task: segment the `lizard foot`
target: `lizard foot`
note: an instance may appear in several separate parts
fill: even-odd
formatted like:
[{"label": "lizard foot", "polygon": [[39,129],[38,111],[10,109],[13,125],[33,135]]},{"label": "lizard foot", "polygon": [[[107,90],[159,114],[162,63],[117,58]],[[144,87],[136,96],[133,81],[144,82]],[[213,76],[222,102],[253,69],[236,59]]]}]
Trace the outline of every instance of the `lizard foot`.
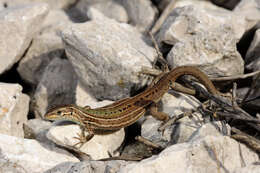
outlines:
[{"label": "lizard foot", "polygon": [[83,129],[81,129],[81,133],[77,133],[77,136],[72,138],[76,139],[80,141],[78,142],[72,146],[75,147],[78,145],[79,145],[79,149],[80,148],[87,142],[92,138],[93,138],[94,134],[92,131],[89,131],[89,133],[86,137],[85,132],[85,130]]}]

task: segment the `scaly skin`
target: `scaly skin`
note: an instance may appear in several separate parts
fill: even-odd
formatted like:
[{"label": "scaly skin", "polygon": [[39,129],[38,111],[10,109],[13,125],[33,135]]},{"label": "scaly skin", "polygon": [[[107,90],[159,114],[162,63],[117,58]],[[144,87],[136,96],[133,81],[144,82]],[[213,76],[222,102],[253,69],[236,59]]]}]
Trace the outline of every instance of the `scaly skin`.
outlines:
[{"label": "scaly skin", "polygon": [[[169,89],[172,86],[174,90],[174,82],[180,77],[184,75],[190,75],[198,79],[207,89],[211,94],[216,95],[220,94],[213,84],[206,75],[197,68],[189,66],[181,66],[183,67],[178,67],[166,73],[154,84],[141,93],[135,96],[120,100],[114,103],[104,107],[92,109],[88,106],[84,107],[80,107],[75,105],[68,105],[57,107],[48,111],[45,117],[48,120],[63,120],[72,121],[80,125],[85,130],[89,131],[92,136],[99,131],[114,131],[128,126],[136,122],[150,107],[154,107],[156,104]],[[157,109],[152,109],[156,111],[152,111],[151,111],[153,116],[158,119],[164,121],[168,121],[168,115],[164,113],[157,111]]]}]

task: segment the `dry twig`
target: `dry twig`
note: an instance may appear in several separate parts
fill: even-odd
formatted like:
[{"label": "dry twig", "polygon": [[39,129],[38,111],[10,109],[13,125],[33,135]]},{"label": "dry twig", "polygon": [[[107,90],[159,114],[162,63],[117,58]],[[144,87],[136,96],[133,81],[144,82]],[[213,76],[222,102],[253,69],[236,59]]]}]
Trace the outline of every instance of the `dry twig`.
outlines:
[{"label": "dry twig", "polygon": [[230,136],[233,138],[246,144],[251,148],[259,153],[260,153],[260,141],[257,139],[237,129],[233,127],[232,126],[231,131],[237,134]]},{"label": "dry twig", "polygon": [[258,74],[260,74],[260,70],[258,71],[256,71],[251,73],[240,75],[238,75],[225,77],[209,78],[213,81],[227,81],[234,80],[243,79],[254,76]]},{"label": "dry twig", "polygon": [[172,11],[174,8],[177,1],[178,0],[171,0],[167,7],[164,10],[159,18],[156,22],[151,30],[151,33],[154,34],[160,29],[165,20]]}]

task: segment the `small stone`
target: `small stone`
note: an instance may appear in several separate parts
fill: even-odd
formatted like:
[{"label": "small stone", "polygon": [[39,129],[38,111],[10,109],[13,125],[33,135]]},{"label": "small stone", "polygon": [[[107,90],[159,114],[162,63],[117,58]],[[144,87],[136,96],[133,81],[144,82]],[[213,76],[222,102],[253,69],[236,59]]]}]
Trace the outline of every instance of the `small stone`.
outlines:
[{"label": "small stone", "polygon": [[140,32],[148,32],[151,27],[154,23],[158,16],[158,11],[156,7],[154,6],[150,0],[123,0],[124,7],[125,7],[129,16],[130,20],[130,24],[131,24],[137,28]]},{"label": "small stone", "polygon": [[[108,18],[113,19],[114,19],[119,22],[126,23],[128,22],[128,15],[125,8],[123,6],[121,2],[121,0],[100,0],[96,1],[88,0],[80,0],[75,7],[75,9],[79,11],[81,15],[85,16],[89,16],[89,10],[94,8]],[[92,13],[92,19],[95,18],[95,14],[99,14],[97,13]]]},{"label": "small stone", "polygon": [[[87,142],[81,147],[76,150],[76,152],[78,151],[83,152],[91,156],[91,158],[96,160],[99,159],[106,158],[110,157],[108,153],[114,155],[113,153],[122,143],[124,139],[124,129],[120,130],[110,134],[100,135],[96,134],[92,139]],[[47,135],[48,138],[57,144],[62,146],[71,148],[72,147],[79,142],[79,140],[74,138],[79,136],[76,134],[81,134],[81,130],[78,125],[67,125],[65,126],[56,126],[50,129]],[[81,145],[78,145],[74,147],[78,147]]]},{"label": "small stone", "polygon": [[27,116],[29,109],[29,102],[30,98],[26,95],[22,93],[22,88],[19,84],[14,84],[0,83],[0,133],[19,137],[24,137],[23,128],[23,123],[27,123]]}]

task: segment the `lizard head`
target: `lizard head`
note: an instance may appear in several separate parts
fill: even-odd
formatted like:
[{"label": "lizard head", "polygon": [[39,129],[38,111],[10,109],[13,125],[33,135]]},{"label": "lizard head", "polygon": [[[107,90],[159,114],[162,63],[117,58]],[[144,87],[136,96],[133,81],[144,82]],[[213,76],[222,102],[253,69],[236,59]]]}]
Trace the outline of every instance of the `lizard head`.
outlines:
[{"label": "lizard head", "polygon": [[76,111],[76,106],[72,105],[63,105],[65,106],[61,106],[55,107],[49,110],[48,111],[45,115],[44,118],[47,120],[54,121],[58,120],[59,122],[60,120],[67,121],[71,121],[76,123],[80,123],[80,118],[77,116]]}]

